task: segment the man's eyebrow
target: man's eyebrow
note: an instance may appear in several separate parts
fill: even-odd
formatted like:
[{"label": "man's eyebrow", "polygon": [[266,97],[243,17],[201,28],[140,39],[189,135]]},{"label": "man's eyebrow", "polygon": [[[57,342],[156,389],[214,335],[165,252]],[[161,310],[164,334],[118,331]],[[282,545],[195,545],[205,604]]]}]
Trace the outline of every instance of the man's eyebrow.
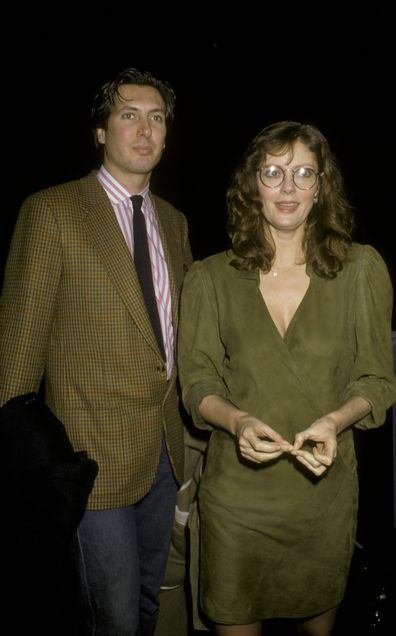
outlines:
[{"label": "man's eyebrow", "polygon": [[[134,111],[145,110],[137,105],[127,103],[121,105],[121,110],[132,110]],[[165,114],[165,109],[161,107],[155,107],[153,108],[148,110],[147,112],[152,113],[161,113]]]}]

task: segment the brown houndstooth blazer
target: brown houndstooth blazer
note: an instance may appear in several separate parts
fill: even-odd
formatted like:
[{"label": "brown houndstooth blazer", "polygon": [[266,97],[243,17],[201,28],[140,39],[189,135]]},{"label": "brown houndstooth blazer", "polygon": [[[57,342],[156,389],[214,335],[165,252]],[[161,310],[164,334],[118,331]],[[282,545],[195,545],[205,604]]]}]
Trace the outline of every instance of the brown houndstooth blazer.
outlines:
[{"label": "brown houndstooth blazer", "polygon": [[[93,171],[87,177],[43,190],[26,198],[18,217],[7,262],[0,305],[0,404],[17,395],[38,390],[43,376],[46,402],[65,427],[75,450],[84,450],[99,463],[99,472],[88,503],[88,509],[102,509],[129,505],[144,497],[154,479],[164,430],[176,478],[181,483],[183,479],[183,425],[179,411],[175,372],[169,382],[146,311],[132,259],[107,196]],[[178,323],[178,298],[184,274],[192,261],[185,216],[164,200],[151,195],[157,215],[170,277],[174,329]]]}]

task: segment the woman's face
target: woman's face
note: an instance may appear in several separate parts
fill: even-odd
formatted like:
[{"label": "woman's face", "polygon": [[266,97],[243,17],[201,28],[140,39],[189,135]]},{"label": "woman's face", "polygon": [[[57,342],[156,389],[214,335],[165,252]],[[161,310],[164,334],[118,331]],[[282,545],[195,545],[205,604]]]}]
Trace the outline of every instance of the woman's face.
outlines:
[{"label": "woman's face", "polygon": [[[271,228],[281,231],[292,231],[304,226],[309,213],[317,199],[319,188],[318,166],[315,156],[300,140],[293,145],[292,152],[288,150],[282,155],[267,155],[265,161],[261,167],[261,177],[259,171],[257,175],[258,187],[263,206],[263,216]],[[267,185],[262,184],[263,178]]]}]

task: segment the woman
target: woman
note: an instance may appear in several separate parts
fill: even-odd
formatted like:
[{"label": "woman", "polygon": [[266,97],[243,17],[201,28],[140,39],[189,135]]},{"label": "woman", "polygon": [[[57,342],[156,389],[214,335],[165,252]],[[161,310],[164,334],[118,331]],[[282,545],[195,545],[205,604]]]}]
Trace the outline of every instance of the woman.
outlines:
[{"label": "woman", "polygon": [[197,427],[212,429],[199,495],[201,529],[200,600],[203,611],[215,625],[215,633],[222,636],[257,636],[264,618],[295,618],[299,633],[326,636],[332,633],[338,606],[344,594],[353,551],[357,519],[358,487],[352,427],[369,428],[383,425],[388,407],[396,400],[396,380],[393,373],[391,335],[392,288],[385,262],[373,247],[352,242],[353,214],[346,200],[342,177],[326,140],[314,126],[286,121],[267,127],[256,136],[234,173],[227,195],[228,231],[233,248],[194,264],[187,275],[182,293],[179,341],[179,367],[184,403]]}]

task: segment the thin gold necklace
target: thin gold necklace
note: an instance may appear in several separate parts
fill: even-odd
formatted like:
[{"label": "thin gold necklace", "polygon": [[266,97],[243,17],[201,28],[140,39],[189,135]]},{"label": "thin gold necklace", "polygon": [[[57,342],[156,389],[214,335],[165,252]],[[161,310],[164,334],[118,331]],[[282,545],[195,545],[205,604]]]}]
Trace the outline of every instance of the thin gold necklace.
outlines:
[{"label": "thin gold necklace", "polygon": [[296,263],[284,269],[276,270],[272,268],[271,268],[269,273],[274,277],[276,277],[280,274],[290,271],[296,267],[303,265],[305,263]]}]

